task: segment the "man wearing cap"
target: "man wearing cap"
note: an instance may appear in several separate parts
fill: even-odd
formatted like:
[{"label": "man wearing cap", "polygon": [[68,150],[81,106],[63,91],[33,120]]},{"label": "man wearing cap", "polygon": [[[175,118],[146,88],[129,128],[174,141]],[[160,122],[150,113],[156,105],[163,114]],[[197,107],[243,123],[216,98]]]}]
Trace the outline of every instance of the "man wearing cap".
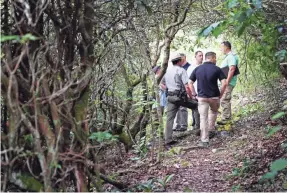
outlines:
[{"label": "man wearing cap", "polygon": [[[181,106],[178,110],[176,116],[173,127],[174,132],[175,131],[185,131],[187,130],[188,122],[188,112],[186,107]],[[183,62],[182,68],[187,71],[191,65],[191,64],[188,63],[186,59],[186,55],[184,53],[180,53],[180,54],[182,57],[182,64]]]},{"label": "man wearing cap", "polygon": [[180,54],[177,54],[171,58],[172,66],[168,67],[165,76],[166,85],[167,89],[167,119],[165,131],[165,144],[168,146],[176,142],[172,139],[173,127],[174,121],[176,114],[181,106],[193,109],[197,108],[197,103],[194,99],[195,90],[191,91],[190,87],[188,85],[188,78],[186,70],[182,67],[185,63]]},{"label": "man wearing cap", "polygon": [[[200,120],[201,140],[198,145],[202,147],[209,147],[209,131],[215,131],[215,122],[217,117],[218,109],[220,105],[220,99],[225,91],[226,85],[226,76],[220,68],[216,66],[216,54],[213,52],[207,52],[205,55],[205,62],[193,71],[190,77],[191,82],[189,84],[192,91],[194,88],[193,83],[197,80],[198,96],[198,108],[200,115]],[[222,85],[220,91],[218,85],[218,80],[220,80]]]}]

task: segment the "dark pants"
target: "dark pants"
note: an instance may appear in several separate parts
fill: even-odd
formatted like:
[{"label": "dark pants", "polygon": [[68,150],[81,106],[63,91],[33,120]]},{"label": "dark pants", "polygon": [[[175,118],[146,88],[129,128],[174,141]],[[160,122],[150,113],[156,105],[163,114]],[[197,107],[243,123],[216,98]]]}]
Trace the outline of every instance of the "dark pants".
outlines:
[{"label": "dark pants", "polygon": [[195,126],[195,120],[194,111],[192,111],[192,126]]},{"label": "dark pants", "polygon": [[192,125],[193,129],[199,129],[200,127],[200,117],[198,109],[193,109],[192,112]]},{"label": "dark pants", "polygon": [[181,106],[186,107],[190,109],[197,109],[198,104],[196,100],[190,99],[185,100],[179,97],[175,96],[168,96],[167,101],[167,121],[165,131],[165,143],[168,143],[172,141],[173,125],[176,114]]},{"label": "dark pants", "polygon": [[175,118],[175,121],[173,126],[173,130],[182,129],[187,129],[188,123],[188,113],[187,108],[181,106],[179,109]]}]

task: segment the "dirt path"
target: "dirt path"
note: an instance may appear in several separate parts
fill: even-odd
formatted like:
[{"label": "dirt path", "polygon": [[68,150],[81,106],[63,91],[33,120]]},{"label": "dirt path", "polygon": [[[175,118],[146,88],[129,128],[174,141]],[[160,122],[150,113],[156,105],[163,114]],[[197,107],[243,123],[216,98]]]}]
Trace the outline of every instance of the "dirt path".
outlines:
[{"label": "dirt path", "polygon": [[[193,134],[183,139],[169,150],[164,152],[164,156],[162,162],[155,165],[151,162],[149,153],[145,158],[139,159],[136,154],[131,152],[125,155],[121,160],[110,164],[107,169],[109,173],[114,174],[114,179],[124,182],[128,182],[129,187],[137,187],[131,191],[149,191],[164,190],[160,184],[150,180],[153,179],[163,179],[170,175],[173,175],[172,179],[167,183],[166,191],[195,191],[199,192],[220,191],[234,191],[258,190],[256,184],[263,174],[268,172],[269,162],[279,157],[287,157],[287,154],[279,147],[286,139],[286,125],[282,127],[282,132],[279,132],[272,138],[267,137],[267,132],[266,128],[270,121],[270,117],[274,112],[275,105],[269,102],[268,106],[265,106],[262,112],[257,112],[242,118],[232,125],[230,136],[226,137],[217,136],[211,140],[211,147],[205,149],[195,148],[194,147],[199,138]],[[287,92],[283,88],[282,93],[282,101],[287,99]],[[254,103],[254,99],[262,103],[260,96],[252,99],[251,103]],[[145,185],[140,188],[140,184]]]},{"label": "dirt path", "polygon": [[[200,192],[205,191],[229,191],[229,183],[225,178],[229,175],[232,170],[234,163],[234,158],[227,147],[224,145],[224,140],[215,139],[211,141],[214,143],[210,148],[206,149],[196,149],[187,151],[184,155],[180,157],[176,163],[169,166],[178,168],[175,170],[176,174],[173,181],[172,185],[170,185],[170,191],[183,191],[188,189],[194,191]],[[184,143],[183,146],[187,145],[187,143]]]}]

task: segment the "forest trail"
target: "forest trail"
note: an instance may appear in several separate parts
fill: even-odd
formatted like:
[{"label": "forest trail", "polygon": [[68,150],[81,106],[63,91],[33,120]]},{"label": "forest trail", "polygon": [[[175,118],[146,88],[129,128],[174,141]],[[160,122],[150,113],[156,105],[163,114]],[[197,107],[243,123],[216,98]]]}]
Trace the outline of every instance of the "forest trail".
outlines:
[{"label": "forest trail", "polygon": [[[143,158],[139,159],[133,152],[124,155],[120,161],[113,163],[107,164],[109,173],[114,174],[114,178],[122,182],[128,182],[129,187],[135,187],[138,192],[139,190],[146,191],[164,191],[163,186],[156,182],[164,179],[169,176],[173,175],[169,182],[167,182],[165,191],[194,191],[198,192],[221,191],[251,191],[255,188],[270,191],[274,190],[274,187],[257,184],[260,179],[268,170],[270,162],[275,159],[281,157],[287,157],[286,152],[280,146],[286,138],[286,129],[282,129],[272,137],[267,137],[268,132],[266,128],[271,124],[278,124],[270,121],[270,117],[278,110],[278,104],[287,99],[287,94],[286,83],[281,83],[275,88],[280,95],[280,99],[276,101],[273,95],[268,95],[265,93],[256,94],[256,96],[245,98],[239,97],[241,101],[234,101],[238,103],[237,108],[241,108],[242,117],[231,125],[230,136],[217,136],[211,140],[211,147],[207,148],[197,148],[195,146],[199,138],[194,135],[190,135],[179,142],[170,149],[165,151],[162,162],[156,164],[152,163],[149,154]],[[249,109],[250,104],[255,104],[255,109]],[[277,185],[282,187],[282,184]],[[282,127],[286,128],[286,125]]]}]

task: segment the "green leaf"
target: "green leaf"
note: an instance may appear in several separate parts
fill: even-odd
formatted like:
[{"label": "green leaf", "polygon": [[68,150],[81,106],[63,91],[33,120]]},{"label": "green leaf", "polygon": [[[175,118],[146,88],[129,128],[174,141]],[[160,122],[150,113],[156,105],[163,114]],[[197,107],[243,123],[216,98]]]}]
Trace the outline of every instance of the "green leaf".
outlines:
[{"label": "green leaf", "polygon": [[19,41],[20,39],[18,35],[14,35],[6,36],[1,34],[0,38],[0,42],[3,42],[11,40],[15,40]]},{"label": "green leaf", "polygon": [[287,50],[283,49],[284,50],[281,50],[275,53],[275,57],[281,62],[284,62],[287,58]]},{"label": "green leaf", "polygon": [[[0,57],[1,60],[5,55],[5,54],[1,52]],[[193,52],[193,51],[192,50],[192,52]]]},{"label": "green leaf", "polygon": [[24,135],[24,140],[31,143],[33,142],[33,135],[31,134],[27,134],[29,135]]},{"label": "green leaf", "polygon": [[271,164],[270,170],[271,168],[271,171],[280,171],[286,168],[287,166],[287,159],[279,159],[275,161]]},{"label": "green leaf", "polygon": [[239,4],[237,0],[230,0],[228,3],[228,8],[230,9],[238,5]]},{"label": "green leaf", "polygon": [[277,171],[273,171],[271,172],[266,173],[263,177],[262,175],[262,179],[261,177],[260,181],[267,179],[272,179],[277,175]]},{"label": "green leaf", "polygon": [[223,21],[219,21],[219,22],[214,23],[204,28],[199,32],[198,36],[205,37],[206,37],[211,34],[213,30],[217,28],[222,22],[223,24]]},{"label": "green leaf", "polygon": [[238,185],[236,185],[232,186],[232,192],[238,192],[238,189],[239,191],[241,187],[239,183]]},{"label": "green leaf", "polygon": [[157,179],[158,183],[160,183],[164,188],[165,186],[166,185],[162,179]]},{"label": "green leaf", "polygon": [[61,165],[56,162],[51,162],[50,166],[50,170],[52,168],[56,168],[60,169],[63,167]]},{"label": "green leaf", "polygon": [[24,41],[29,40],[30,40],[34,41],[39,39],[39,38],[29,33],[27,34],[26,34],[20,38]]},{"label": "green leaf", "polygon": [[236,15],[235,16],[236,20],[240,21],[238,22],[242,22],[246,21],[247,17],[247,16],[246,12],[242,12]]},{"label": "green leaf", "polygon": [[131,158],[130,159],[130,160],[135,161],[137,161],[141,159],[138,157],[133,157]]},{"label": "green leaf", "polygon": [[262,7],[262,0],[256,0],[252,3],[255,5],[256,9],[261,9]]},{"label": "green leaf", "polygon": [[174,174],[170,174],[172,175],[168,175],[165,179],[165,184],[167,184],[174,176]]},{"label": "green leaf", "polygon": [[285,112],[280,112],[276,113],[276,114],[272,116],[272,120],[275,120],[284,116],[285,114]]},{"label": "green leaf", "polygon": [[216,38],[226,29],[227,25],[225,24],[228,24],[224,21],[222,22],[216,27],[212,30],[212,35]]},{"label": "green leaf", "polygon": [[117,140],[118,136],[117,135],[113,135],[107,131],[103,131],[105,132],[93,132],[89,137],[89,139],[96,140],[99,142],[104,142],[102,141],[108,140],[112,141]]},{"label": "green leaf", "polygon": [[282,128],[279,126],[275,126],[277,127],[273,127],[272,130],[271,128],[267,135],[269,137],[273,135]]},{"label": "green leaf", "polygon": [[247,17],[249,17],[254,13],[253,9],[251,9],[249,8],[246,12]]},{"label": "green leaf", "polygon": [[43,184],[39,181],[33,177],[28,174],[18,174],[17,179],[21,181],[24,186],[23,188],[27,189],[27,190],[39,192],[39,191],[43,191]]},{"label": "green leaf", "polygon": [[245,30],[247,26],[248,25],[244,22],[245,23],[240,24],[237,28],[238,37],[240,37],[243,33]]},{"label": "green leaf", "polygon": [[1,35],[1,37],[0,41],[3,42],[11,40],[14,40],[18,42],[20,41],[20,43],[24,43],[30,40],[33,41],[38,40],[39,38],[29,33],[28,34],[24,34],[26,35],[19,37],[21,36],[15,35],[8,35],[10,36]]},{"label": "green leaf", "polygon": [[286,149],[287,149],[287,143],[283,143],[281,146]]},{"label": "green leaf", "polygon": [[240,170],[239,168],[233,168],[232,173],[233,176],[239,176]]},{"label": "green leaf", "polygon": [[185,187],[183,191],[186,192],[192,192],[192,190],[190,188],[186,187]]}]

